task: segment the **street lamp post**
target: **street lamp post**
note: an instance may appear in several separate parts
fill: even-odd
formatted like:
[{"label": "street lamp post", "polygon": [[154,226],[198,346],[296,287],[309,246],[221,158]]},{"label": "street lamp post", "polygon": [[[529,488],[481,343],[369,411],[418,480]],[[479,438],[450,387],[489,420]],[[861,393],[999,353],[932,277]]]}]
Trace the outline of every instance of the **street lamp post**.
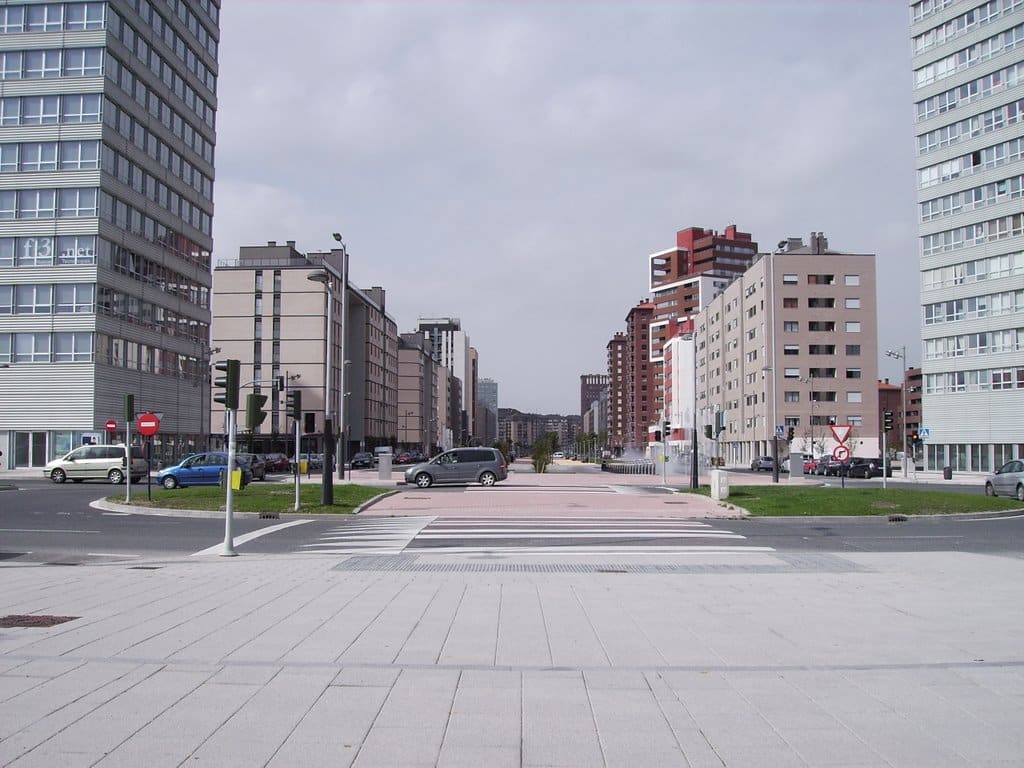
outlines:
[{"label": "street lamp post", "polygon": [[331,389],[333,305],[333,290],[330,283],[330,272],[323,270],[307,275],[307,280],[323,283],[326,289],[327,303],[326,322],[327,320],[324,389],[324,460],[322,472],[322,488],[321,505],[326,506],[333,505],[333,478],[332,463],[334,458],[333,445],[333,422],[331,416]]},{"label": "street lamp post", "polygon": [[[886,356],[900,360],[902,369],[901,398],[901,444],[903,455],[902,465],[904,478],[908,476],[907,457],[906,401],[907,389],[907,383],[906,346],[902,345],[898,351],[894,350],[886,350]],[[885,473],[885,467],[886,457],[883,456],[883,477]]]},{"label": "street lamp post", "polygon": [[342,255],[342,283],[341,312],[342,324],[340,342],[340,357],[343,362],[340,385],[343,396],[340,408],[338,429],[342,443],[338,468],[339,478],[344,480],[344,472],[345,456],[347,451],[346,424],[346,398],[348,394],[346,379],[347,367],[350,363],[345,354],[348,325],[347,310],[348,276],[349,260],[346,247],[341,234],[336,232],[332,234],[333,239],[341,245]]}]

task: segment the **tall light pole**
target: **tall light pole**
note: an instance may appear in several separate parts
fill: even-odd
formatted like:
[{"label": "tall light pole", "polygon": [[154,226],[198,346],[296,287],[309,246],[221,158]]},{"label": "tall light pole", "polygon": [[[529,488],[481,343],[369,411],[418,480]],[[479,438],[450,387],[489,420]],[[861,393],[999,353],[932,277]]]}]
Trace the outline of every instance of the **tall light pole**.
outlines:
[{"label": "tall light pole", "polygon": [[334,232],[331,237],[340,244],[342,252],[342,281],[341,314],[342,324],[340,342],[340,357],[343,362],[340,385],[343,395],[340,408],[338,429],[342,439],[342,445],[338,467],[339,478],[344,479],[344,469],[345,457],[347,450],[345,425],[346,425],[347,367],[350,362],[346,357],[346,341],[348,326],[347,310],[348,276],[349,260],[346,247],[340,232]]},{"label": "tall light pole", "polygon": [[[898,351],[894,350],[886,350],[885,355],[889,357],[901,360],[902,373],[901,394],[901,444],[903,455],[902,466],[903,464],[903,476],[908,477],[907,456],[906,404],[907,384],[906,346],[902,345]],[[883,477],[885,473],[885,467],[886,457],[883,456]]]},{"label": "tall light pole", "polygon": [[334,296],[330,281],[331,275],[326,269],[306,275],[308,280],[321,283],[325,286],[327,301],[326,323],[327,321],[324,387],[324,460],[322,472],[322,491],[321,504],[325,506],[333,505],[333,478],[332,463],[334,458],[333,445],[334,434],[331,413],[331,395],[332,351],[333,341],[332,336]]}]

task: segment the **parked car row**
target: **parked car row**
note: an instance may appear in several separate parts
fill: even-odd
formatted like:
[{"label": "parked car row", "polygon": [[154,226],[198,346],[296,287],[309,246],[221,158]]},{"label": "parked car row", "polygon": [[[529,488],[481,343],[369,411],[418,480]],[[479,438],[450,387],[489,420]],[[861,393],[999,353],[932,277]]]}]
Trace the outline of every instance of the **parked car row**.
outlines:
[{"label": "parked car row", "polygon": [[[849,459],[840,461],[830,456],[825,456],[815,459],[804,459],[804,474],[822,476],[862,478],[882,477],[882,460],[875,458],[853,457]],[[886,463],[886,477],[892,477],[892,467]]]}]

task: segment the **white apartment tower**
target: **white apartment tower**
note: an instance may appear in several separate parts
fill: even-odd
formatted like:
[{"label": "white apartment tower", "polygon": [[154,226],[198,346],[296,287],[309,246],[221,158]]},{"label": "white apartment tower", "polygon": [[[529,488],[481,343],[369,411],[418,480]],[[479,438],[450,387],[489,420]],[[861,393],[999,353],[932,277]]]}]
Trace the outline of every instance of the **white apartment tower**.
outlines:
[{"label": "white apartment tower", "polygon": [[[126,422],[147,411],[160,416],[160,430],[154,439],[155,459],[162,460],[199,447],[210,430],[207,411],[215,128],[220,0],[143,0],[108,2],[11,2],[0,4],[0,392],[0,447],[6,467],[35,467],[82,443],[125,440]],[[134,398],[133,413],[125,414],[128,395]]]},{"label": "white apartment tower", "polygon": [[1009,459],[1024,456],[1024,218],[1024,4],[1021,0],[923,0],[910,4],[913,62],[921,282],[923,406],[922,425],[929,433],[923,449],[928,470],[951,466],[954,470],[989,471]]}]

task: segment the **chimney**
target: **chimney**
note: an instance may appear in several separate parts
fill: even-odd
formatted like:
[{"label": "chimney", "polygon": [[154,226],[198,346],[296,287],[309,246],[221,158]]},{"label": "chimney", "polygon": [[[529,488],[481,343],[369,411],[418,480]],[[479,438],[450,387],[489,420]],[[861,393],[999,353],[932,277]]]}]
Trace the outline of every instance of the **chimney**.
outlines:
[{"label": "chimney", "polygon": [[267,247],[276,247],[277,244],[276,241],[268,241],[267,245],[269,246]]},{"label": "chimney", "polygon": [[285,241],[287,246],[293,249],[295,248],[296,241],[292,240]]}]

